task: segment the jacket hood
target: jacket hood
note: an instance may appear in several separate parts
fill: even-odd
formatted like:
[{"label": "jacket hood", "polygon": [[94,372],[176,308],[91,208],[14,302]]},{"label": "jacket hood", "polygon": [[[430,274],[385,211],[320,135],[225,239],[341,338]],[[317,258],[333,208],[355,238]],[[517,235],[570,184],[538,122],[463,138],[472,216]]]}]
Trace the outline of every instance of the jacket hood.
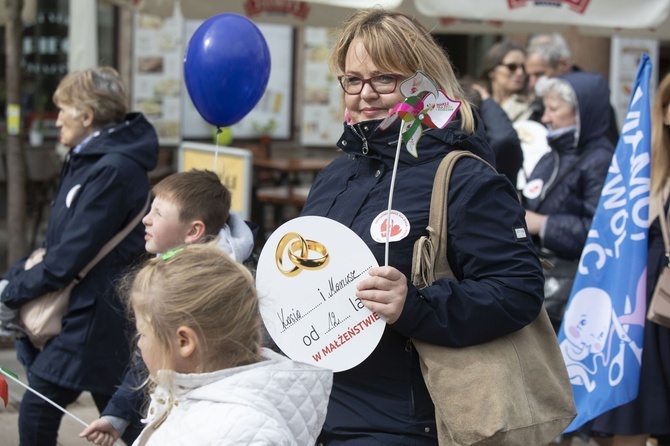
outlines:
[{"label": "jacket hood", "polygon": [[223,228],[220,230],[218,239],[216,243],[217,247],[227,254],[235,261],[241,263],[245,261],[252,253],[254,245],[254,236],[252,231],[244,220],[236,214],[231,212],[227,221]]},{"label": "jacket hood", "polygon": [[96,139],[95,144],[87,143],[76,156],[100,155],[114,153],[126,156],[134,160],[148,171],[153,169],[157,166],[159,144],[158,137],[154,128],[140,112],[126,115],[124,122],[97,131],[92,135]]},{"label": "jacket hood", "polygon": [[[491,164],[495,166],[495,156],[487,141],[485,130],[480,118],[475,114],[476,130],[469,134],[460,129],[461,121],[457,119],[452,120],[444,129],[435,129],[423,127],[423,132],[417,148],[418,157],[414,158],[407,150],[404,141],[400,151],[399,164],[416,164],[425,159],[433,159],[437,157],[442,157],[446,154],[443,144],[435,144],[434,140],[438,140],[446,144],[470,151],[479,156]],[[378,127],[383,120],[375,120],[365,121],[351,125],[344,123],[344,132],[337,144],[337,146],[347,153],[379,158],[383,160],[394,160],[402,120],[398,119],[389,127],[383,130]]]},{"label": "jacket hood", "polygon": [[606,147],[613,151],[614,147],[606,135],[610,125],[610,91],[606,80],[600,74],[589,72],[571,72],[560,77],[569,83],[573,90],[577,99],[578,113],[578,134],[577,147],[596,145]]},{"label": "jacket hood", "polygon": [[333,371],[293,361],[268,349],[261,349],[263,361],[249,365],[200,374],[183,374],[162,370],[157,373],[156,384],[148,417],[144,422],[151,423],[169,410],[172,401],[198,401],[222,403],[231,405],[248,407],[263,414],[263,416],[280,421],[290,432],[297,444],[314,444],[325,420],[327,405],[332,385]]}]

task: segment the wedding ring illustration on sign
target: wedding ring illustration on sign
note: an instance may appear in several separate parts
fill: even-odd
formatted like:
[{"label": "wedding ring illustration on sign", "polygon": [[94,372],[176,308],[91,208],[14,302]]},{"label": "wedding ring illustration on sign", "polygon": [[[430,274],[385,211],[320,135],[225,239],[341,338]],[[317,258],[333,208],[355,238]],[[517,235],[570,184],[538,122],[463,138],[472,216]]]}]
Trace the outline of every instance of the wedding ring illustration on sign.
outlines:
[{"label": "wedding ring illustration on sign", "polygon": [[[288,277],[292,277],[297,275],[304,269],[318,270],[324,268],[329,262],[330,258],[326,247],[322,244],[313,240],[306,240],[301,236],[294,232],[289,232],[282,237],[278,243],[275,257],[277,267],[281,273]],[[284,255],[287,250],[289,260],[294,266],[290,269],[284,268]],[[315,252],[321,255],[320,257],[310,258],[310,252]]]},{"label": "wedding ring illustration on sign", "polygon": [[289,243],[294,241],[300,242],[301,254],[303,257],[308,255],[308,250],[306,241],[298,234],[294,232],[289,232],[281,238],[278,244],[276,252],[276,263],[278,268],[281,273],[289,277],[292,277],[300,273],[301,269],[300,265],[295,265],[290,271],[283,268],[283,259],[284,253]]},{"label": "wedding ring illustration on sign", "polygon": [[[328,263],[330,258],[326,248],[323,244],[312,240],[302,240],[302,242],[307,242],[308,252],[308,257],[295,255],[296,250],[301,244],[301,240],[297,240],[291,244],[288,252],[288,256],[292,263],[306,269],[312,269],[316,270],[324,268]],[[315,258],[309,258],[309,252],[312,251],[321,254],[321,257]]]}]

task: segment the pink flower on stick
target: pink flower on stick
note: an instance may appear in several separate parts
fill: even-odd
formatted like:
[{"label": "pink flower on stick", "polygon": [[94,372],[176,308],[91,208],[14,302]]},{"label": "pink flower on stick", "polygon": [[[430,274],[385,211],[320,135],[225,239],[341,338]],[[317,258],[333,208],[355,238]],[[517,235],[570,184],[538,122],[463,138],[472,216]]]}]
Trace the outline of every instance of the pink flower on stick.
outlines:
[{"label": "pink flower on stick", "polygon": [[[460,107],[461,102],[450,99],[444,92],[438,89],[433,81],[424,73],[417,71],[414,75],[401,83],[400,90],[406,100],[392,109],[390,114],[378,127],[383,130],[389,128],[399,117],[403,122],[398,140],[392,174],[387,211],[387,217],[386,228],[392,227],[391,219],[392,203],[401,145],[403,140],[408,151],[413,157],[418,158],[417,145],[423,131],[422,124],[430,128],[444,128],[451,120]],[[389,265],[389,245],[391,231],[386,230],[385,265]]]},{"label": "pink flower on stick", "polygon": [[408,151],[413,157],[418,157],[417,146],[423,131],[422,124],[430,128],[444,128],[451,120],[460,107],[461,102],[450,99],[443,91],[438,89],[430,78],[418,70],[414,75],[401,83],[400,90],[406,100],[393,108],[390,115],[379,125],[382,130],[388,128],[400,117],[403,121],[400,133]]}]

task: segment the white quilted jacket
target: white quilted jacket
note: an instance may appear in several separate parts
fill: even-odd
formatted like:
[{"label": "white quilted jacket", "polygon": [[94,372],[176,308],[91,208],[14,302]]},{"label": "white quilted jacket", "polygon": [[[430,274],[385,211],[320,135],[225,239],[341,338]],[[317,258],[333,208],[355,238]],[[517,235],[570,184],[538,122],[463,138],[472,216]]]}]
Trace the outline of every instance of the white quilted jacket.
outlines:
[{"label": "white quilted jacket", "polygon": [[301,445],[313,445],[325,419],[328,400],[332,384],[332,371],[293,361],[264,348],[262,352],[264,360],[256,364],[203,374],[181,374],[169,371],[159,371],[157,387],[151,397],[151,402],[144,429],[133,446],[154,445]]}]

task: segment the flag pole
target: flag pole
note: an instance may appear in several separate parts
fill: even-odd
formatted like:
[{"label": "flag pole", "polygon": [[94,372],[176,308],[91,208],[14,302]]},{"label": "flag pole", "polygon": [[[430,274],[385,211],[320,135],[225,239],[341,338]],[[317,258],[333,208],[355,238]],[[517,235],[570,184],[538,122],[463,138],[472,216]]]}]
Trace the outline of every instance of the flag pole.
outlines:
[{"label": "flag pole", "polygon": [[[0,373],[7,377],[27,390],[31,392],[50,404],[65,414],[69,416],[81,424],[85,427],[88,427],[88,423],[87,423],[75,415],[42,394],[28,386],[18,379],[18,376],[1,366],[0,367]],[[113,444],[118,445],[116,442]]]},{"label": "flag pole", "polygon": [[18,378],[18,377],[3,367],[0,367],[0,373],[9,378],[27,390],[31,392],[44,400],[61,411],[65,414],[71,417],[86,427],[88,426],[88,424],[75,415],[70,412],[47,397],[38,392],[22,382]]}]

